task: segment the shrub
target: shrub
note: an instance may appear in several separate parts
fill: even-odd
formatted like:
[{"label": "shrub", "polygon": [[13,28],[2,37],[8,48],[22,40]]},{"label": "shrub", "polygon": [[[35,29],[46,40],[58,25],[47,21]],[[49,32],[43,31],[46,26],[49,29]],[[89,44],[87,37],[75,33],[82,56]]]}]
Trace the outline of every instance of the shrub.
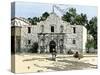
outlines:
[{"label": "shrub", "polygon": [[37,53],[38,51],[38,43],[36,42],[34,42],[31,49],[28,51],[32,53]]},{"label": "shrub", "polygon": [[74,54],[74,53],[71,49],[69,50],[68,50],[67,54]]},{"label": "shrub", "polygon": [[95,41],[93,39],[91,40],[88,39],[86,45],[86,47],[87,51],[85,52],[90,53],[90,49],[93,48],[94,48],[95,44]]},{"label": "shrub", "polygon": [[76,52],[73,56],[73,57],[81,59],[79,58],[83,58],[83,55],[81,54],[78,53],[80,52]]}]

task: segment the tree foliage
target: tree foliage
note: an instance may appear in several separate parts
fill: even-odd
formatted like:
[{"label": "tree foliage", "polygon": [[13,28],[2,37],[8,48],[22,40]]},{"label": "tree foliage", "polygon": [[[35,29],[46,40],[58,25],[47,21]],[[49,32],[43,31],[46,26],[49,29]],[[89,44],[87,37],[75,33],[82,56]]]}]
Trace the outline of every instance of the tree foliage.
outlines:
[{"label": "tree foliage", "polygon": [[91,52],[89,50],[92,48],[94,48],[95,43],[93,39],[89,40],[88,38],[86,45],[87,51],[87,53]]},{"label": "tree foliage", "polygon": [[38,46],[39,48],[38,42],[34,42],[31,49],[28,51],[31,53],[37,53],[38,51]]},{"label": "tree foliage", "polygon": [[62,20],[69,22],[72,24],[75,24],[75,19],[77,12],[76,14],[76,9],[74,8],[70,8],[68,12],[65,12],[67,13],[62,16]]},{"label": "tree foliage", "polygon": [[41,17],[37,17],[29,18],[31,17],[28,18],[29,22],[33,25],[37,25],[37,21],[38,22],[46,20],[49,15],[49,13],[48,12],[44,12]]},{"label": "tree foliage", "polygon": [[93,17],[89,22],[89,23],[87,27],[89,29],[88,32],[88,33],[92,35],[94,39],[94,48],[97,48],[97,17]]},{"label": "tree foliage", "polygon": [[80,13],[82,14],[77,14],[76,9],[74,8],[70,8],[68,12],[65,12],[67,13],[62,16],[62,20],[66,21],[73,25],[75,24],[80,25],[86,25],[88,22],[86,14]]},{"label": "tree foliage", "polygon": [[41,19],[42,21],[46,20],[49,15],[49,14],[50,13],[47,12],[43,13],[41,18],[43,19]]}]

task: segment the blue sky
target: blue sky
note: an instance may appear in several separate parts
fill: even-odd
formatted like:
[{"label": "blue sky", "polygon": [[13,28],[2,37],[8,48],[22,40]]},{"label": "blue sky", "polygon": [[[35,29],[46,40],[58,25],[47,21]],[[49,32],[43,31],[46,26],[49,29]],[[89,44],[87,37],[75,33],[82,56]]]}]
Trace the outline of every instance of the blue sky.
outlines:
[{"label": "blue sky", "polygon": [[[16,2],[15,5],[15,16],[18,17],[25,17],[25,18],[37,16],[38,17],[42,15],[42,13],[46,12],[50,12],[48,13],[52,12],[52,8],[53,4],[38,3],[28,2]],[[95,16],[97,16],[97,9],[98,11],[97,7],[93,6],[85,6],[81,5],[83,6],[77,5],[61,5],[55,4],[58,6],[62,9],[67,9],[73,7],[71,8],[76,8],[78,14],[82,13],[87,14],[88,19],[90,19]],[[62,14],[62,13],[55,9],[55,13],[57,13],[57,15],[61,16]]]}]

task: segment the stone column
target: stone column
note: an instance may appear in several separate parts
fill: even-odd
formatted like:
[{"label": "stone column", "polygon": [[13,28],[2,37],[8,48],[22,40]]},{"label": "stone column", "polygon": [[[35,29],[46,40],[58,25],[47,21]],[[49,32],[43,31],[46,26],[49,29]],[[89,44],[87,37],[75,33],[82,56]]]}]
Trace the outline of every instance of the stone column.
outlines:
[{"label": "stone column", "polygon": [[63,53],[66,54],[66,49],[65,44],[67,43],[64,43],[64,46]]},{"label": "stone column", "polygon": [[49,50],[49,45],[47,45],[46,52],[49,53],[50,53]]},{"label": "stone column", "polygon": [[40,52],[40,47],[39,45],[38,52],[39,54]]},{"label": "stone column", "polygon": [[48,35],[47,38],[47,48],[46,52],[49,53],[50,53],[49,49],[50,37],[49,39],[50,35]]},{"label": "stone column", "polygon": [[38,34],[38,42],[39,48],[38,49],[38,53],[40,53],[40,39]]},{"label": "stone column", "polygon": [[57,53],[60,54],[60,49],[58,44]]}]

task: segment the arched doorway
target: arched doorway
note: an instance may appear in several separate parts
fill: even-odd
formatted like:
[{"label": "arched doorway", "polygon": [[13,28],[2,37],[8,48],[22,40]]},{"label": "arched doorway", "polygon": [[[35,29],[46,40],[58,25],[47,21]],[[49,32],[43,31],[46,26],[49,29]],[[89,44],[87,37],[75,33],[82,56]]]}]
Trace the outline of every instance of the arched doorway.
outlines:
[{"label": "arched doorway", "polygon": [[54,40],[52,40],[51,42],[50,40],[49,47],[50,53],[52,53],[53,49],[57,48],[56,47],[56,44]]}]

